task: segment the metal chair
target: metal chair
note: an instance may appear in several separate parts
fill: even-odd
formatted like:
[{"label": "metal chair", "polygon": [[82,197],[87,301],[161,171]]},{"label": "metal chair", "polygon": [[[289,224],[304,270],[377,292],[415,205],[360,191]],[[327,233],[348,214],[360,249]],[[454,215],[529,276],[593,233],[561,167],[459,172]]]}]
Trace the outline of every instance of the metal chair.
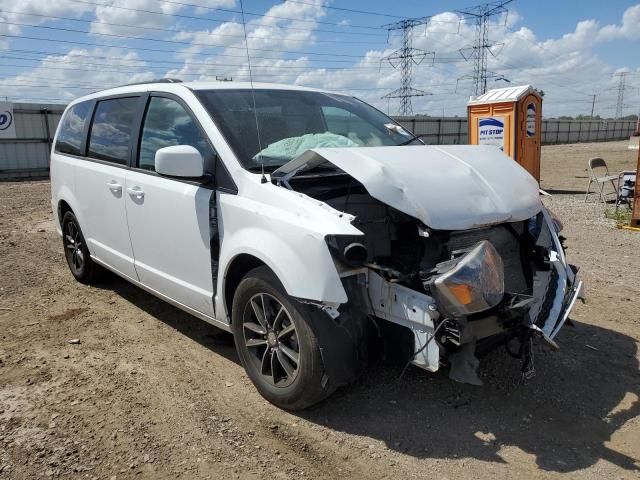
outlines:
[{"label": "metal chair", "polygon": [[[588,161],[589,181],[584,201],[587,202],[588,196],[592,193],[598,193],[600,201],[605,202],[605,196],[613,194],[618,195],[616,183],[619,177],[618,175],[610,175],[605,160],[601,158],[593,158]],[[612,192],[603,193],[605,184],[610,182],[613,188]],[[591,192],[590,187],[595,183],[596,185],[596,191]],[[598,171],[604,171],[604,175],[598,177]],[[600,184],[600,190],[597,192],[597,185]]]}]

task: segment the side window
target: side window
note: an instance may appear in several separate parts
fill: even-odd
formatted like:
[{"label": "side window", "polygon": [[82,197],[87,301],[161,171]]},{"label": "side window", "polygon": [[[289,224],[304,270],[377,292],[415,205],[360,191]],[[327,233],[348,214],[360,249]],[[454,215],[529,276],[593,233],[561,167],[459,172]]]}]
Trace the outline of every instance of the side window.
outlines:
[{"label": "side window", "polygon": [[82,102],[70,108],[65,115],[61,123],[55,147],[55,151],[59,153],[63,153],[75,155],[81,155],[80,148],[82,141],[82,136],[85,123],[91,106],[91,102]]},{"label": "side window", "polygon": [[210,168],[213,164],[214,152],[189,113],[176,101],[168,98],[158,97],[151,97],[144,120],[140,143],[138,166],[140,168],[155,171],[155,155],[158,150],[165,147],[177,145],[190,145],[199,150],[205,161],[205,166]]},{"label": "side window", "polygon": [[139,103],[139,97],[128,97],[99,101],[96,107],[89,140],[89,157],[104,160],[120,164],[126,164],[129,156],[129,146],[133,123]]}]

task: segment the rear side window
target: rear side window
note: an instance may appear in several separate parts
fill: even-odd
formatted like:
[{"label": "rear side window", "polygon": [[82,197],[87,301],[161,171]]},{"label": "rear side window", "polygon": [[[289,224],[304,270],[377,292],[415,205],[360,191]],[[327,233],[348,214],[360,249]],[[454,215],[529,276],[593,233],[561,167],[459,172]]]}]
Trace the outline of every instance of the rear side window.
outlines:
[{"label": "rear side window", "polygon": [[126,164],[129,157],[129,147],[133,124],[139,103],[139,97],[127,97],[98,101],[90,133],[88,155],[93,158],[104,160],[120,164]]},{"label": "rear side window", "polygon": [[91,102],[83,102],[73,106],[67,111],[61,123],[55,147],[55,151],[59,153],[63,153],[75,155],[81,155],[80,149],[83,137],[82,136],[86,119],[89,114]]},{"label": "rear side window", "polygon": [[178,145],[189,145],[195,147],[201,154],[205,161],[205,165],[209,168],[215,154],[190,114],[176,101],[168,98],[158,97],[151,97],[144,121],[140,143],[139,168],[155,171],[155,153],[161,148]]}]

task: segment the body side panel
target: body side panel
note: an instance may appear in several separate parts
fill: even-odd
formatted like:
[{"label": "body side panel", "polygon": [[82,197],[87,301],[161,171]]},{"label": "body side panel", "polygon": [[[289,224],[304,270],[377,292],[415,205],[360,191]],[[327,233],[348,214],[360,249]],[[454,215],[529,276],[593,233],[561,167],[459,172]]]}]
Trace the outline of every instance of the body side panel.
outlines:
[{"label": "body side panel", "polygon": [[351,217],[341,218],[308,197],[272,185],[258,183],[252,193],[253,199],[237,195],[220,194],[219,200],[221,246],[216,307],[220,319],[227,317],[227,307],[224,303],[224,282],[230,264],[238,255],[249,254],[259,259],[272,269],[278,277],[289,295],[303,299],[337,305],[347,301],[347,297],[325,239],[326,235],[361,235],[360,231],[350,224]]}]

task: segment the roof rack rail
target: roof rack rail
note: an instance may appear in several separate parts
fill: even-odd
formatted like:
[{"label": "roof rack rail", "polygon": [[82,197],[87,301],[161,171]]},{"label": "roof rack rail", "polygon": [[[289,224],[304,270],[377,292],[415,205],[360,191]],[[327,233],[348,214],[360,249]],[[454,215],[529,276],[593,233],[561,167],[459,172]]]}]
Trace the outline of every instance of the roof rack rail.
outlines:
[{"label": "roof rack rail", "polygon": [[180,83],[184,82],[180,79],[170,78],[163,78],[159,79],[156,79],[147,81],[137,82],[126,84],[121,86],[131,86],[148,84],[161,83]]}]

